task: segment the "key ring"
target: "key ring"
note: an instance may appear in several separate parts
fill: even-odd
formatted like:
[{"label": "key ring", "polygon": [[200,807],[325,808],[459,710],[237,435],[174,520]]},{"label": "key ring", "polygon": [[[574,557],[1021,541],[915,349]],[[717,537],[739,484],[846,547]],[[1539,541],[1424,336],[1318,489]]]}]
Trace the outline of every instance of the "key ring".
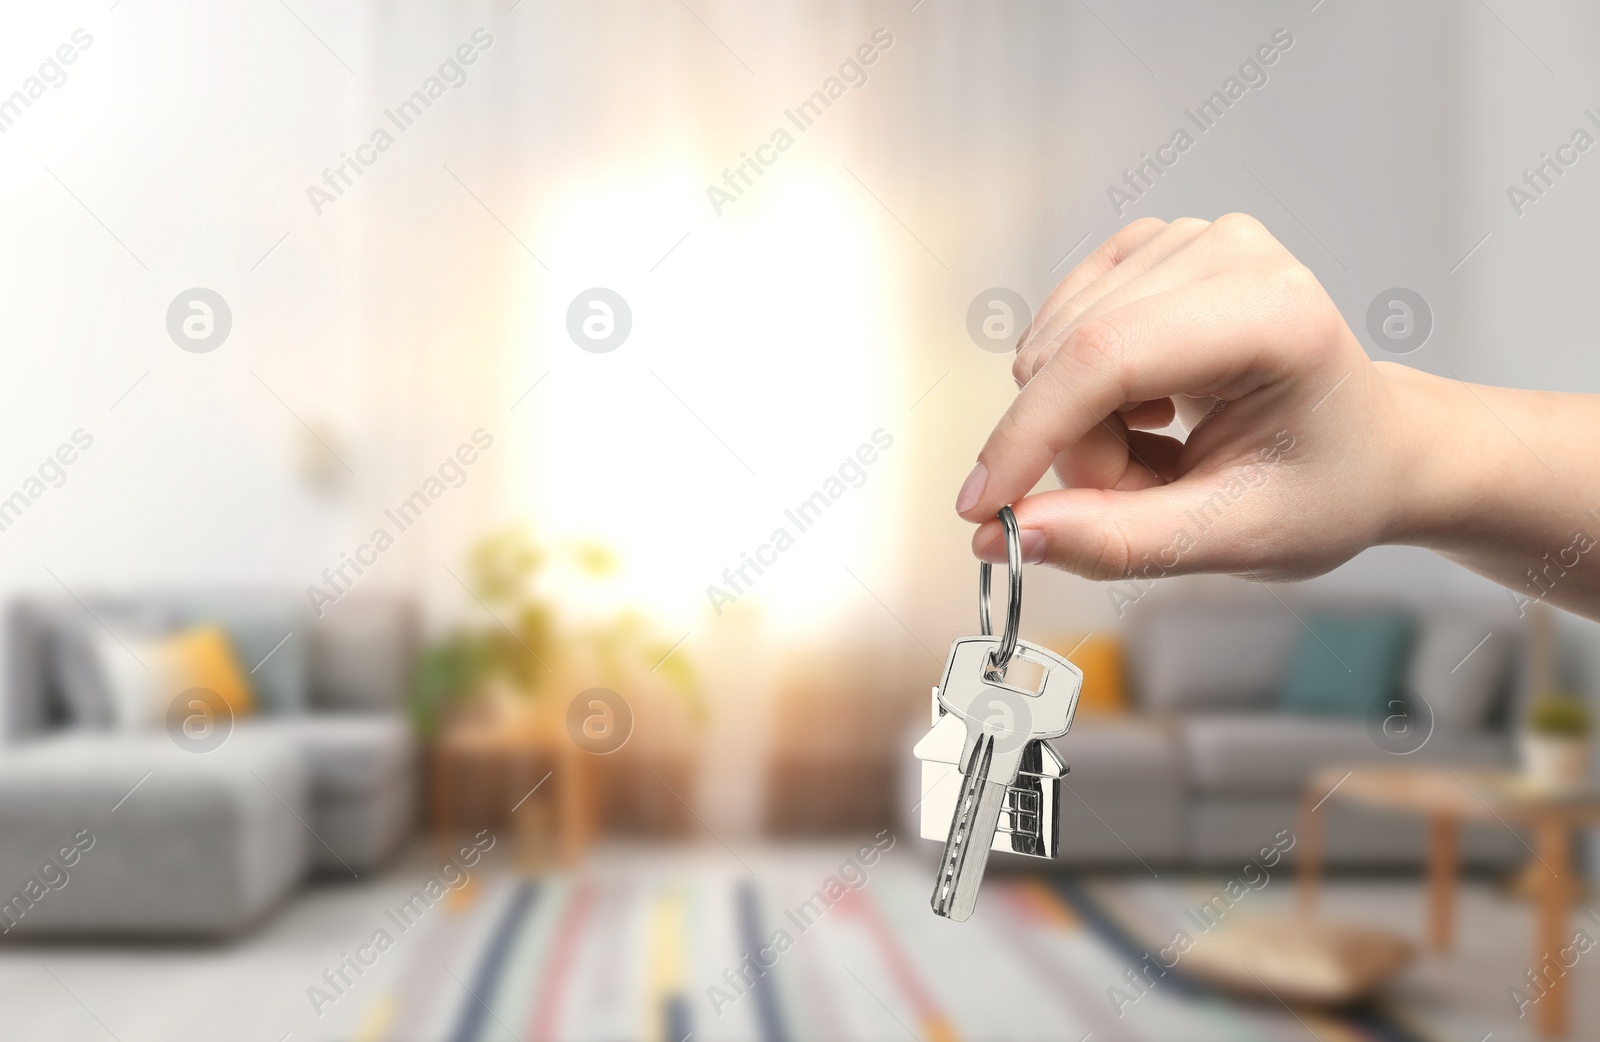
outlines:
[{"label": "key ring", "polygon": [[[1018,645],[1022,596],[1020,530],[1010,505],[1001,508],[998,516],[1004,526],[1009,584],[1006,627],[999,646],[990,656],[993,674],[1002,674]],[[993,635],[990,614],[990,592],[992,569],[990,562],[980,562],[979,577],[979,608],[981,633],[986,636]]]}]

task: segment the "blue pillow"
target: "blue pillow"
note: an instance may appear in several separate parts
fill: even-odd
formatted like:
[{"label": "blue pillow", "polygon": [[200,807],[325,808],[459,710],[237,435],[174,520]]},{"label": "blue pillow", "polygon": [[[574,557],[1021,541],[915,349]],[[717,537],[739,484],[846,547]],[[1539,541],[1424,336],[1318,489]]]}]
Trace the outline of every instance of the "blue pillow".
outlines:
[{"label": "blue pillow", "polygon": [[1402,685],[1416,630],[1415,620],[1407,612],[1391,611],[1356,614],[1313,614],[1306,618],[1306,628],[1294,653],[1280,698],[1281,709],[1296,714],[1361,718],[1375,699],[1395,693]]}]

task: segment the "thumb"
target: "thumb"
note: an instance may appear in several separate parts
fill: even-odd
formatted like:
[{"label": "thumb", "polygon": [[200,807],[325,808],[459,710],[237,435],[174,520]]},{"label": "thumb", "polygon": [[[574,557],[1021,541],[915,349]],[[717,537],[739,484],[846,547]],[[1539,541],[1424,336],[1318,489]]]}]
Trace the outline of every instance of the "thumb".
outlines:
[{"label": "thumb", "polygon": [[[1093,580],[1113,580],[1134,577],[1151,578],[1205,571],[1235,571],[1239,568],[1237,539],[1223,534],[1232,527],[1222,524],[1239,499],[1208,483],[1182,479],[1177,483],[1132,491],[1081,488],[1049,491],[1030,496],[1013,505],[1021,535],[1024,561],[1045,563]],[[974,534],[972,548],[981,561],[1005,562],[1004,531],[998,519],[985,522]]]}]

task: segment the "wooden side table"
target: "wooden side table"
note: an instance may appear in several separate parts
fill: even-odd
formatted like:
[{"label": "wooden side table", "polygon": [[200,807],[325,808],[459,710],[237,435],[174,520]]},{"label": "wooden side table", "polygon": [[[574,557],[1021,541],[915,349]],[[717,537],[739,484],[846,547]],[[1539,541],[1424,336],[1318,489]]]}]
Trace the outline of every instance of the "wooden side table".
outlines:
[{"label": "wooden side table", "polygon": [[[1509,828],[1518,823],[1533,833],[1530,847],[1542,870],[1536,873],[1536,926],[1531,967],[1538,968],[1546,957],[1570,945],[1573,935],[1569,919],[1576,883],[1571,854],[1573,828],[1600,821],[1600,789],[1556,793],[1537,790],[1513,772],[1423,767],[1385,766],[1327,770],[1316,775],[1303,797],[1301,824],[1300,901],[1303,912],[1312,913],[1316,899],[1321,850],[1320,808],[1331,799],[1425,817],[1429,823],[1428,880],[1428,941],[1438,953],[1452,950],[1455,937],[1455,897],[1461,821],[1497,821]],[[1533,1009],[1541,1037],[1563,1037],[1569,1028],[1570,1000],[1563,975],[1552,975],[1551,983]]]},{"label": "wooden side table", "polygon": [[499,774],[502,785],[487,787],[495,820],[504,815],[522,840],[521,852],[524,865],[532,862],[531,830],[519,823],[533,820],[529,803],[539,799],[541,806],[551,798],[545,787],[554,788],[556,855],[563,864],[574,864],[597,832],[599,811],[593,776],[593,758],[581,752],[565,734],[529,724],[464,723],[448,726],[432,746],[431,828],[443,841],[449,842],[461,825],[461,803],[467,789],[466,778],[469,771],[486,769]]}]

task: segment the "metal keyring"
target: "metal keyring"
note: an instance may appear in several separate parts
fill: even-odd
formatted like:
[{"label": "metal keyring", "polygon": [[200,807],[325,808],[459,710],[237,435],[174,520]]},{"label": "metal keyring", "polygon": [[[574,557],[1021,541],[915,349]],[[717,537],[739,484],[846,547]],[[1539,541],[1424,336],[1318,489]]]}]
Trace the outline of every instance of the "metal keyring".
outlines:
[{"label": "metal keyring", "polygon": [[[1005,630],[998,649],[992,653],[990,659],[993,673],[1002,674],[1018,645],[1022,596],[1022,585],[1020,531],[1011,506],[1003,506],[998,515],[1003,525],[1005,533],[1009,588]],[[980,562],[979,577],[979,606],[981,633],[986,636],[993,634],[990,616],[990,592],[992,569],[990,562]]]}]

